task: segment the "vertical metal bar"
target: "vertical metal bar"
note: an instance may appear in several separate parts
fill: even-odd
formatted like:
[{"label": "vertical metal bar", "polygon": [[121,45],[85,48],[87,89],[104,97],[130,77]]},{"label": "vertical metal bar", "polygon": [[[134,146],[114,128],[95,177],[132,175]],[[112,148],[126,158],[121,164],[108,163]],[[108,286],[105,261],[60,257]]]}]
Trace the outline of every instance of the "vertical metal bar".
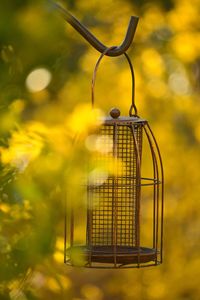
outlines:
[{"label": "vertical metal bar", "polygon": [[145,125],[144,128],[150,147],[151,153],[153,164],[153,177],[154,181],[153,188],[153,248],[155,248],[155,236],[156,224],[155,226],[156,220],[156,199],[157,195],[156,182],[158,182],[157,173],[157,162],[155,158],[155,154],[152,146],[151,143],[150,139],[146,130]]},{"label": "vertical metal bar", "polygon": [[[131,123],[131,128],[133,136],[134,146],[136,153],[136,209],[137,213],[136,214],[137,218],[137,222],[136,235],[137,233],[136,242],[136,246],[138,250],[138,269],[140,266],[140,205],[141,187],[141,163],[139,149],[137,139],[135,135],[134,125],[132,124]],[[138,125],[136,126],[140,126],[142,125]]]},{"label": "vertical metal bar", "polygon": [[158,240],[159,222],[159,172],[157,160],[153,145],[153,144],[147,130],[146,129],[144,125],[144,128],[146,135],[148,139],[149,145],[151,150],[152,158],[155,170],[155,173],[156,177],[154,177],[154,181],[156,178],[156,182],[154,182],[154,189],[156,184],[156,188],[154,191],[154,198],[155,202],[154,209],[154,218],[155,216],[154,223],[154,240],[155,244],[154,247],[156,251],[156,255],[155,264],[159,263],[158,262]]},{"label": "vertical metal bar", "polygon": [[66,193],[65,191],[64,200],[64,263],[66,263],[66,252],[67,236],[67,198]]},{"label": "vertical metal bar", "polygon": [[153,133],[148,123],[147,126],[150,132],[155,144],[157,151],[160,163],[161,175],[161,236],[160,234],[161,238],[160,255],[160,261],[162,264],[163,258],[163,226],[164,208],[164,173],[162,160],[161,155],[157,142]]},{"label": "vertical metal bar", "polygon": [[70,237],[69,241],[70,243],[70,262],[72,266],[73,264],[73,260],[72,255],[74,240],[74,210],[73,205],[70,201],[70,233],[69,231]]},{"label": "vertical metal bar", "polygon": [[153,167],[153,175],[154,179],[153,192],[153,248],[155,248],[155,225],[156,209],[156,202],[157,192],[155,180],[159,180],[156,177],[156,168],[155,163],[156,161],[152,153]]},{"label": "vertical metal bar", "polygon": [[89,182],[87,182],[87,200],[86,211],[87,209],[86,213],[87,217],[86,226],[86,246],[88,249],[90,240],[89,235],[89,218],[88,203],[89,199],[90,195],[89,196],[90,191]]},{"label": "vertical metal bar", "polygon": [[[119,127],[118,140],[118,156],[119,158],[121,153],[121,158],[124,163],[124,159],[125,161],[125,173],[124,170],[124,166],[122,166],[122,174],[121,183],[123,186],[123,181],[125,181],[125,192],[124,197],[126,199],[128,199],[129,194],[128,196],[127,181],[128,183],[127,176],[127,170],[128,166],[127,161],[127,149],[126,149],[128,145],[126,144],[128,140],[128,136],[127,129],[125,126],[121,126]],[[126,234],[126,226],[124,226],[123,221],[122,207],[123,205],[123,195],[120,199],[121,205],[121,210],[120,208],[121,213],[120,220],[121,218],[121,223],[119,220],[120,232],[120,243],[119,241],[120,246],[123,246],[123,244],[126,244],[126,240],[124,238],[124,234]],[[125,213],[127,209],[125,204],[124,203],[125,209]],[[121,140],[121,144],[120,146],[120,142]],[[123,177],[125,177],[125,180],[124,179]],[[125,134],[126,132],[126,136]]]},{"label": "vertical metal bar", "polygon": [[88,181],[87,188],[87,198],[88,196],[87,203],[87,247],[89,252],[88,259],[89,266],[91,267],[92,261],[92,212],[91,201],[91,197],[89,187],[89,183]]},{"label": "vertical metal bar", "polygon": [[71,205],[71,210],[70,223],[71,227],[70,225],[70,248],[73,247],[74,241],[74,209],[72,203]]},{"label": "vertical metal bar", "polygon": [[[114,184],[115,184],[114,180],[114,176],[113,174],[112,181],[112,244],[113,252],[115,252],[114,246],[115,244],[115,222],[114,224],[115,216],[114,218],[115,214],[115,210],[114,195],[115,197],[114,192]],[[115,138],[114,136],[115,130],[113,125],[113,133],[112,131],[113,139],[113,158],[115,153],[114,147],[115,149]],[[115,259],[114,257],[114,261],[115,263]],[[109,190],[109,185],[108,188]]]},{"label": "vertical metal bar", "polygon": [[[114,220],[114,230],[113,234],[114,252],[114,265],[116,268],[117,264],[117,211],[118,207],[117,206],[118,203],[117,198],[117,178],[118,174],[113,174],[113,191],[112,200],[113,204]],[[117,134],[118,134],[117,129],[117,125],[115,122],[114,126],[113,139],[113,149],[114,165],[117,166],[117,139],[118,141]],[[117,172],[119,171],[115,169],[116,173]]]}]

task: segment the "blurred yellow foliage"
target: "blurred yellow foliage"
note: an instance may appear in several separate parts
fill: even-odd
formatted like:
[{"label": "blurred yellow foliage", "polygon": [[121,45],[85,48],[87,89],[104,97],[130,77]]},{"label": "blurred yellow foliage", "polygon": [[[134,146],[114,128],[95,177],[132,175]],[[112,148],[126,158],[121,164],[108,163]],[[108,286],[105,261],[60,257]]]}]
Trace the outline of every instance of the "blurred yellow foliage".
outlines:
[{"label": "blurred yellow foliage", "polygon": [[149,49],[143,51],[141,58],[143,65],[144,70],[150,78],[151,77],[155,77],[153,76],[160,77],[163,75],[165,69],[163,61],[161,57],[158,52],[154,49],[149,48]]},{"label": "blurred yellow foliage", "polygon": [[85,137],[92,128],[99,126],[102,122],[102,120],[103,114],[101,110],[97,109],[91,109],[91,105],[87,104],[83,105],[84,104],[79,104],[75,109],[71,115],[66,121],[67,128],[69,128],[69,132],[70,132],[72,136]]},{"label": "blurred yellow foliage", "polygon": [[186,32],[182,32],[175,37],[172,41],[172,45],[173,49],[177,55],[179,59],[180,59],[186,62],[191,62],[198,58],[200,49],[200,33],[196,32],[192,33],[189,31],[184,31]]},{"label": "blurred yellow foliage", "polygon": [[102,300],[103,298],[103,292],[96,286],[91,284],[87,284],[86,286],[85,284],[81,290],[82,294],[86,299],[91,300],[95,299],[96,300]]},{"label": "blurred yellow foliage", "polygon": [[[109,143],[103,135],[99,141],[94,130],[101,125],[102,117],[114,106],[119,107],[122,115],[127,115],[131,104],[131,78],[128,66],[122,57],[113,58],[105,57],[98,72],[95,88],[95,109],[91,110],[91,85],[92,73],[99,54],[92,48],[46,4],[42,1],[2,1],[0,5],[1,34],[0,81],[1,86],[0,105],[1,122],[0,131],[0,257],[1,261],[0,280],[0,299],[27,300],[47,299],[98,300],[186,300],[200,300],[200,255],[199,233],[200,229],[199,213],[200,177],[199,173],[200,157],[200,107],[199,103],[200,79],[200,32],[199,28],[200,0],[133,1],[123,0],[62,1],[105,45],[119,45],[124,37],[130,15],[139,15],[140,20],[133,44],[128,52],[134,65],[135,75],[135,97],[140,117],[149,120],[158,141],[163,158],[166,178],[165,189],[164,263],[160,267],[137,270],[92,270],[81,268],[71,268],[64,265],[63,244],[64,202],[67,194],[67,200],[78,210],[77,239],[81,242],[86,230],[85,217],[85,173],[88,172],[90,181],[94,181],[96,173],[101,173],[103,181],[117,169],[123,171],[123,163],[119,160],[110,158],[108,165],[94,163],[95,154],[109,155],[101,145],[102,141]],[[48,70],[49,80],[44,84],[39,86],[41,90],[31,91],[26,84],[32,70]],[[84,265],[84,258],[76,251],[72,254],[74,262],[80,266]],[[143,167],[148,170],[148,159],[143,159]],[[142,217],[147,218],[148,204]],[[143,235],[148,238],[150,229]],[[89,159],[90,164],[87,170],[86,163]],[[96,205],[101,200],[97,196]]]},{"label": "blurred yellow foliage", "polygon": [[[2,152],[2,161],[5,165],[9,163],[19,169],[20,172],[23,172],[25,168],[26,168],[30,161],[34,160],[40,153],[42,149],[43,145],[43,141],[40,135],[28,128],[27,130],[20,130],[13,132],[12,136],[9,141],[10,147]],[[38,125],[37,123],[37,127],[38,129]]]}]

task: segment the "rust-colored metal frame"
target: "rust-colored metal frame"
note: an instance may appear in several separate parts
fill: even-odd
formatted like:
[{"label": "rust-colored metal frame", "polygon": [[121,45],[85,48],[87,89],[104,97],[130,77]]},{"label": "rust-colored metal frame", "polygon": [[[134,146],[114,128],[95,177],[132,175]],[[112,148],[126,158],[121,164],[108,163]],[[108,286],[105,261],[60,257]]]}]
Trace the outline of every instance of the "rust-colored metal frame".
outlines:
[{"label": "rust-colored metal frame", "polygon": [[[133,252],[131,249],[127,249],[127,253],[118,253],[117,246],[118,248],[116,241],[112,252],[101,251],[98,252],[91,243],[92,230],[92,224],[91,220],[92,216],[92,208],[90,197],[88,200],[87,214],[88,218],[86,244],[81,246],[75,244],[72,238],[74,235],[74,219],[73,208],[71,211],[69,236],[68,237],[70,240],[68,249],[66,248],[67,232],[65,229],[65,263],[73,266],[73,261],[70,255],[71,249],[76,248],[79,250],[85,263],[83,265],[84,267],[99,268],[137,268],[151,266],[155,266],[163,262],[163,221],[164,199],[164,177],[163,166],[159,148],[154,135],[147,121],[132,117],[127,122],[127,118],[121,118],[114,120],[107,118],[104,124],[114,127],[115,137],[117,140],[117,129],[119,125],[128,126],[131,130],[136,152],[136,165],[138,177],[136,178],[137,198],[137,242]],[[143,200],[140,196],[141,194],[141,188],[144,186],[153,186],[153,211],[152,222],[153,226],[152,239],[152,248],[145,249],[140,242],[140,229],[142,225],[140,223],[141,210],[140,205]],[[153,174],[152,178],[148,178],[142,177],[140,155],[141,155],[134,128],[136,124],[141,127],[148,143],[152,158],[152,164]],[[116,234],[117,226],[117,215],[114,210],[115,226],[114,230]],[[117,189],[117,182],[114,182],[114,189]],[[112,153],[116,156],[116,150]],[[147,181],[147,183],[143,183],[143,181]],[[148,251],[145,255],[144,251]],[[115,210],[115,205],[113,207]]]},{"label": "rust-colored metal frame", "polygon": [[[61,15],[78,33],[98,51],[102,53],[108,49],[109,48],[105,45],[94,36],[78,19],[74,17],[71,13],[58,3],[48,0],[51,4]],[[122,45],[118,46],[110,47],[106,54],[108,56],[119,56],[123,54],[128,50],[132,43],[136,30],[139,19],[139,17],[135,16],[131,16],[130,19],[126,34],[124,40],[121,44]]]},{"label": "rust-colored metal frame", "polygon": [[[126,52],[132,43],[138,22],[138,17],[132,16],[128,28],[127,33],[124,40],[120,46],[113,46],[109,48],[103,44],[82,24],[70,13],[58,4],[53,3],[54,7],[58,10],[68,23],[76,30],[97,50],[102,53],[97,63],[93,74],[92,87],[92,107],[94,104],[94,89],[97,70],[98,66],[104,55],[111,56],[118,56],[124,54],[129,64],[132,77],[132,102],[129,113],[130,117],[114,118],[106,118],[102,126],[109,126],[113,127],[113,139],[114,143],[113,150],[113,158],[118,157],[117,149],[118,129],[122,126],[129,128],[132,134],[132,141],[134,146],[135,156],[135,160],[133,168],[136,168],[136,176],[133,181],[135,190],[136,212],[135,219],[136,225],[136,238],[134,246],[121,249],[117,243],[118,229],[117,194],[118,182],[118,178],[114,176],[112,182],[113,198],[112,209],[113,223],[112,227],[113,237],[112,248],[105,247],[105,245],[98,247],[93,245],[92,234],[93,234],[92,211],[92,200],[90,196],[90,188],[88,183],[87,188],[88,194],[86,232],[85,243],[82,245],[77,245],[74,237],[75,223],[75,215],[72,202],[69,210],[65,207],[65,212],[70,210],[70,214],[65,216],[64,249],[64,262],[69,265],[74,265],[73,256],[72,254],[73,250],[78,250],[84,261],[81,266],[95,268],[138,268],[142,267],[155,266],[163,262],[163,222],[164,200],[164,177],[163,166],[159,148],[154,135],[147,121],[140,119],[137,114],[134,95],[135,85],[134,71],[132,66],[131,61]],[[141,225],[141,204],[143,200],[141,196],[141,188],[144,186],[153,186],[153,194],[152,201],[153,205],[152,228],[152,248],[146,248],[141,245],[140,233]],[[141,166],[142,149],[140,149],[135,131],[136,126],[140,126],[146,139],[151,153],[153,174],[152,178],[148,178],[142,177]],[[144,179],[148,183],[143,183]]]}]

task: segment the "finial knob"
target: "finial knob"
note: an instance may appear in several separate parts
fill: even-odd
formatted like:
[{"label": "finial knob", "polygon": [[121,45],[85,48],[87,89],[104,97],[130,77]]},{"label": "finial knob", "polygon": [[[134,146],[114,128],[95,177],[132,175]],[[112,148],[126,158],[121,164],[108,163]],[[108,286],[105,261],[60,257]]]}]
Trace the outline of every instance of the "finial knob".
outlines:
[{"label": "finial knob", "polygon": [[112,110],[111,108],[110,115],[111,117],[115,119],[117,119],[120,115],[120,110],[117,108],[113,108]]}]

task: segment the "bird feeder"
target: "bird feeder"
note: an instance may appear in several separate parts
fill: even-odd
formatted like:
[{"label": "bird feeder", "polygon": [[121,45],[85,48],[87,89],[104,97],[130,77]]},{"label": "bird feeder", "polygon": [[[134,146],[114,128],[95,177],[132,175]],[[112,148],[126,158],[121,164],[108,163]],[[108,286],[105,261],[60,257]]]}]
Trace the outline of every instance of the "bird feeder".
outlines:
[{"label": "bird feeder", "polygon": [[[76,23],[76,19],[61,9],[62,14],[64,13],[67,21],[76,29],[98,50],[102,53],[95,67],[92,83],[92,105],[94,105],[94,90],[97,70],[104,55],[113,56],[124,54],[128,62],[132,77],[132,101],[128,117],[120,116],[120,111],[117,107],[110,111],[110,115],[104,118],[101,125],[92,135],[101,150],[95,152],[93,164],[95,170],[104,167],[104,171],[96,171],[88,175],[86,183],[83,187],[86,198],[81,207],[76,211],[72,203],[67,209],[65,220],[65,240],[64,262],[69,265],[79,265],[92,268],[130,268],[151,266],[161,264],[163,256],[163,188],[164,180],[162,160],[157,142],[147,120],[140,118],[136,109],[134,92],[135,86],[134,71],[129,57],[126,52],[133,38],[138,20],[135,16],[131,19],[125,40],[120,47],[106,47],[84,29],[82,24]],[[82,232],[78,229],[82,226]],[[109,169],[112,164],[112,170]]]}]

